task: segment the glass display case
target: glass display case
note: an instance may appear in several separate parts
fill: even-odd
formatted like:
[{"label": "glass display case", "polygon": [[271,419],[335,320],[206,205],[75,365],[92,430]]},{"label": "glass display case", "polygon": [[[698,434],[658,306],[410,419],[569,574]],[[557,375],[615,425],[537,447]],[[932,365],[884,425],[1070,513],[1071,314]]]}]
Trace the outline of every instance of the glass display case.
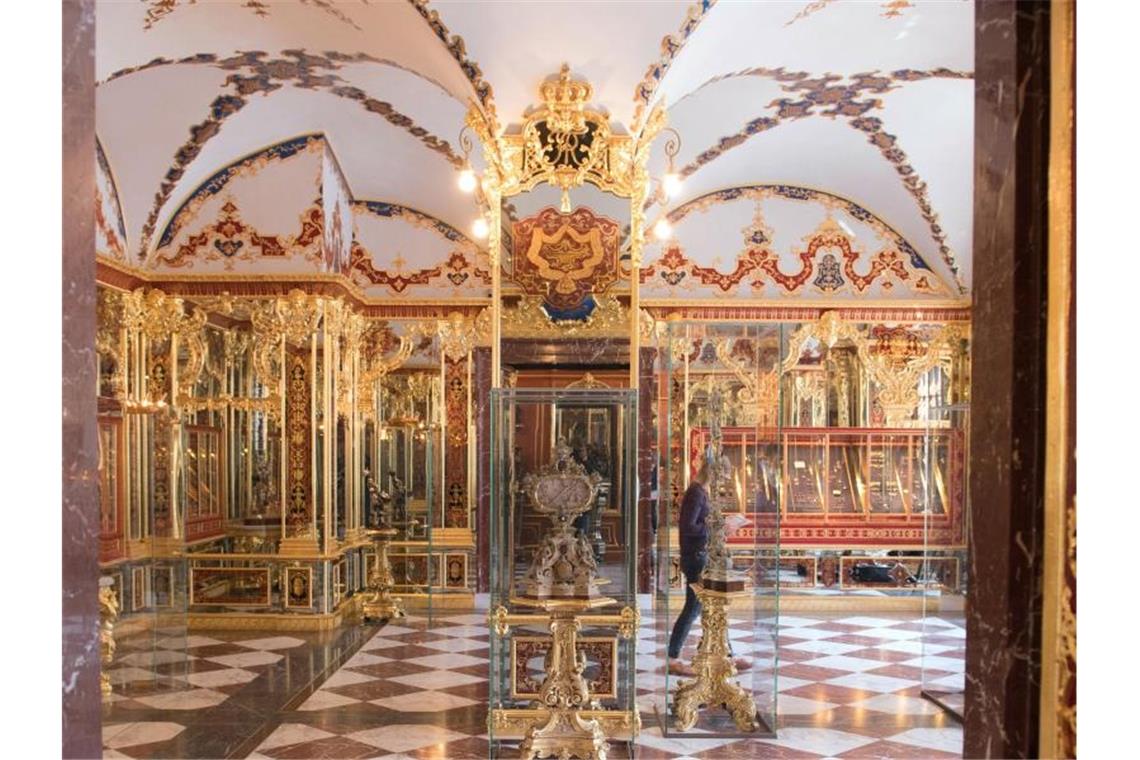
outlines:
[{"label": "glass display case", "polygon": [[636,391],[608,389],[507,389],[491,391],[491,516],[490,670],[491,738],[494,756],[548,757],[553,756],[595,757],[606,744],[631,741],[641,726],[635,703],[635,648],[639,617],[636,595]]},{"label": "glass display case", "polygon": [[966,553],[963,547],[947,548],[934,542],[934,521],[944,514],[946,501],[944,473],[954,466],[965,468],[965,457],[948,445],[947,433],[953,431],[960,436],[968,435],[969,404],[959,403],[931,406],[924,410],[925,424],[924,446],[914,468],[920,471],[918,488],[928,525],[920,576],[923,593],[922,633],[920,659],[922,695],[934,702],[960,722],[964,720],[965,670],[965,617],[968,600],[965,575]]},{"label": "glass display case", "polygon": [[661,461],[658,476],[662,497],[658,515],[656,591],[656,648],[665,668],[653,704],[665,736],[774,736],[777,710],[777,640],[780,586],[784,575],[797,576],[798,569],[780,561],[780,522],[789,505],[788,491],[797,491],[799,509],[819,509],[829,492],[826,453],[815,440],[780,433],[780,360],[784,329],[778,325],[669,321],[657,333],[658,412],[657,429]]}]

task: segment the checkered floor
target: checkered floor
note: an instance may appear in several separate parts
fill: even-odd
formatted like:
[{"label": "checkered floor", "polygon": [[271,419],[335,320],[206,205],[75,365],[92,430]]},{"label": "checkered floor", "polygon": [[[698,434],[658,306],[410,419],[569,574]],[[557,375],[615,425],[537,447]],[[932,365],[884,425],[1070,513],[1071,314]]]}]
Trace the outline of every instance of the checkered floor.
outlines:
[{"label": "checkered floor", "polygon": [[[104,757],[397,758],[490,758],[487,724],[489,637],[483,612],[412,617],[380,628],[358,628],[335,635],[304,634],[263,636],[229,633],[123,641],[110,674],[117,694],[104,708]],[[784,616],[779,620],[778,736],[772,739],[711,738],[695,732],[683,737],[664,736],[658,722],[665,690],[664,647],[652,616],[646,614],[637,649],[638,701],[644,726],[633,752],[637,758],[835,757],[933,758],[961,756],[961,730],[956,722],[920,695],[925,662],[927,688],[962,689],[965,635],[960,619],[927,620],[925,632],[916,615],[877,614],[873,616]],[[753,626],[740,623],[731,632],[735,652],[755,658],[745,683],[759,684],[766,677],[765,642],[752,642]],[[628,750],[615,743],[611,757],[628,757]]]}]

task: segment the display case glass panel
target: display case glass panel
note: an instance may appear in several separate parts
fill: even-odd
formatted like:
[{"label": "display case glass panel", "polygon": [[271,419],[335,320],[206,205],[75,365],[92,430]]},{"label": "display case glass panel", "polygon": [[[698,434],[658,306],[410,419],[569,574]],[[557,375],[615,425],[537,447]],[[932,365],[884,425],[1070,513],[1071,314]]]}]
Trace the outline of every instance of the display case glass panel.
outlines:
[{"label": "display case glass panel", "polygon": [[[937,521],[945,516],[950,497],[945,490],[958,452],[951,444],[957,439],[967,437],[969,428],[969,405],[960,403],[930,406],[923,410],[925,418],[925,434],[915,468],[920,471],[916,501],[922,507],[927,526],[921,571],[923,597],[921,669],[922,694],[959,721],[963,721],[965,688],[964,672],[966,639],[965,617],[968,600],[965,580],[966,554],[963,548],[945,548],[934,541]],[[960,466],[965,468],[965,456],[960,456]]]},{"label": "display case glass panel", "polygon": [[368,453],[365,465],[370,481],[367,523],[369,528],[390,527],[396,531],[388,550],[395,593],[403,598],[419,599],[430,609],[434,595],[444,584],[444,557],[433,544],[433,529],[442,527],[442,441],[439,373],[431,370],[398,371],[377,381],[374,392],[376,406],[372,421],[367,426]]},{"label": "display case glass panel", "polygon": [[559,683],[572,691],[584,687],[589,692],[574,720],[598,727],[610,743],[631,741],[639,724],[635,702],[636,584],[636,391],[619,389],[510,389],[492,390],[491,437],[491,690],[491,736],[494,756],[510,756],[529,730],[546,725],[561,703]]},{"label": "display case glass panel", "polygon": [[[781,582],[806,570],[780,562],[779,535],[782,511],[793,508],[786,492],[795,488],[799,498],[794,508],[817,511],[826,508],[828,448],[819,446],[814,434],[783,436],[780,428],[781,406],[780,360],[784,330],[779,325],[670,321],[658,328],[657,345],[659,484],[656,586],[656,649],[664,667],[652,701],[665,735],[772,736],[776,728],[778,599]],[[811,417],[810,399],[804,398],[805,417]]]}]

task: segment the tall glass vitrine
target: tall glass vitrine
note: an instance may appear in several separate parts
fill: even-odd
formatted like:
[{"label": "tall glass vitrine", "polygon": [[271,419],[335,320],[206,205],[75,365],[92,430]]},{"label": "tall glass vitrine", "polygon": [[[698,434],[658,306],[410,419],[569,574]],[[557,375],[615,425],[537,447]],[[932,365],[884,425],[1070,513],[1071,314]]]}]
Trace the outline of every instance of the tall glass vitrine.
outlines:
[{"label": "tall glass vitrine", "polygon": [[965,483],[967,476],[963,442],[969,432],[969,405],[965,403],[933,405],[926,409],[924,446],[919,462],[925,516],[927,521],[921,578],[923,592],[922,635],[918,664],[921,669],[922,694],[960,722],[964,719],[966,633],[965,628],[968,588],[965,572],[966,548],[947,548],[937,535],[936,520],[950,509],[952,502],[947,493],[947,485],[952,473],[961,469],[960,478]]},{"label": "tall glass vitrine", "polygon": [[665,735],[773,736],[777,726],[777,641],[781,576],[779,533],[786,478],[780,422],[780,359],[785,335],[780,325],[673,321],[661,325],[657,337],[657,432],[659,453],[657,536],[657,567],[655,575],[656,656],[661,658],[654,706]]},{"label": "tall glass vitrine", "polygon": [[636,391],[605,389],[512,389],[492,390],[491,453],[490,733],[494,756],[513,756],[521,748],[556,751],[573,746],[587,753],[603,744],[630,743],[640,727],[635,704],[635,649],[638,618],[636,595]]}]

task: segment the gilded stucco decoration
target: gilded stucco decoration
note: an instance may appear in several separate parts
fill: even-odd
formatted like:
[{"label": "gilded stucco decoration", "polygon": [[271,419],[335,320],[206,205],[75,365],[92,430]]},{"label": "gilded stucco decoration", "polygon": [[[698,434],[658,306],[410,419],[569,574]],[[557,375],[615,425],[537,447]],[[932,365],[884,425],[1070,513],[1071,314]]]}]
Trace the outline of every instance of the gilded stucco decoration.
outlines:
[{"label": "gilded stucco decoration", "polygon": [[968,338],[968,326],[956,324],[891,328],[879,325],[867,329],[846,321],[835,312],[830,311],[823,314],[818,321],[803,325],[792,334],[782,368],[787,371],[796,367],[809,340],[814,340],[829,348],[842,341],[851,343],[870,378],[878,387],[877,401],[883,406],[886,427],[905,427],[918,406],[918,381],[923,374],[938,366],[948,367],[955,353],[961,350],[961,343]]},{"label": "gilded stucco decoration", "polygon": [[[173,398],[156,395],[159,391],[157,384],[151,390],[149,401],[163,401],[180,406],[188,401],[205,365],[206,349],[203,332],[207,319],[206,313],[198,307],[187,308],[182,298],[171,296],[160,290],[141,288],[122,295],[122,324],[129,334],[143,335],[156,345],[177,339],[177,345],[187,348],[184,361],[175,347],[171,348],[171,360],[177,359],[177,387],[170,390]],[[155,380],[155,372],[150,379]]]},{"label": "gilded stucco decoration", "polygon": [[281,398],[284,391],[281,384],[281,351],[282,343],[295,348],[303,346],[317,330],[322,314],[321,297],[309,295],[295,288],[286,296],[267,300],[256,305],[251,311],[250,317],[254,334],[253,369],[259,381],[264,387],[269,398]]},{"label": "gilded stucco decoration", "polygon": [[[720,393],[730,407],[737,424],[750,425],[774,425],[778,417],[779,391],[779,368],[775,366],[764,372],[755,361],[755,349],[751,340],[742,338],[718,338],[713,341],[715,356],[720,363],[730,370],[741,386],[733,391],[730,387]],[[716,391],[710,384],[710,395]],[[710,380],[715,376],[709,375]]]},{"label": "gilded stucco decoration", "polygon": [[460,312],[452,312],[444,319],[437,321],[436,328],[441,352],[450,361],[458,361],[466,357],[474,347],[487,341],[489,328],[489,309],[484,309],[473,315],[467,315]]},{"label": "gilded stucco decoration", "polygon": [[[469,111],[468,122],[487,149],[494,146],[489,157],[498,169],[498,191],[505,197],[529,190],[541,183],[547,183],[563,190],[563,212],[570,213],[567,190],[587,182],[621,197],[632,197],[636,183],[634,167],[635,145],[632,136],[612,133],[606,114],[588,107],[594,93],[590,83],[570,77],[569,66],[564,63],[558,75],[543,82],[539,89],[542,105],[527,116],[520,133],[495,137],[484,120],[476,113]],[[641,140],[648,144],[661,125],[660,119],[650,119]]]},{"label": "gilded stucco decoration", "polygon": [[597,299],[597,306],[585,320],[554,320],[547,314],[539,298],[522,297],[515,306],[504,306],[502,310],[502,329],[504,337],[615,337],[628,336],[630,330],[629,311],[615,296],[609,295]]}]

